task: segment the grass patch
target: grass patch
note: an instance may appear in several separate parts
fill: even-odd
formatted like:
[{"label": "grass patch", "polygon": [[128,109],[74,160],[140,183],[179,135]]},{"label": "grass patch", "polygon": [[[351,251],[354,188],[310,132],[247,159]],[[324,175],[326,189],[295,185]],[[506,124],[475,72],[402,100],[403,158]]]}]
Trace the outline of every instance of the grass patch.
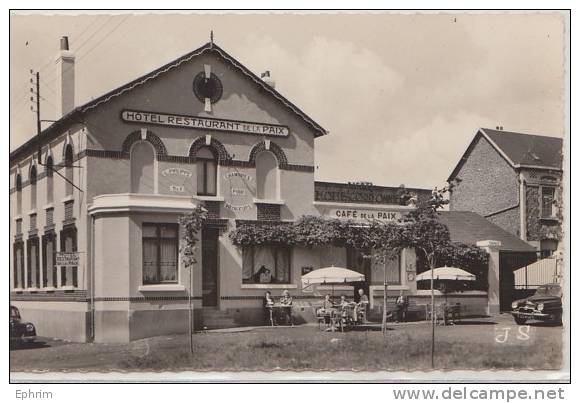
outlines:
[{"label": "grass patch", "polygon": [[[238,333],[201,333],[194,335],[194,352],[190,353],[188,335],[156,337],[124,344],[68,344],[39,349],[11,351],[10,358],[11,370],[99,370],[157,371],[188,370],[198,371],[345,370],[367,371],[386,370],[431,370],[430,341],[431,330],[427,323],[391,327],[386,337],[379,331],[323,332],[312,326],[288,328],[261,328]],[[506,320],[502,323],[480,323],[469,326],[437,327],[436,333],[435,369],[559,369],[562,363],[562,328],[552,327],[531,328],[529,340],[519,340],[513,336],[508,343],[497,343],[497,332],[514,325]],[[514,327],[511,334],[518,335]]]}]

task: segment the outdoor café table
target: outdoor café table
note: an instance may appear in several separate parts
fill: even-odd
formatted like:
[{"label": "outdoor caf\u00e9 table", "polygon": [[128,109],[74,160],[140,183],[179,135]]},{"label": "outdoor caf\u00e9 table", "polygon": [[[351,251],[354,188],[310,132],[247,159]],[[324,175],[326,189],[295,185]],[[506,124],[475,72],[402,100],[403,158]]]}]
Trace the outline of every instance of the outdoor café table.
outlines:
[{"label": "outdoor caf\u00e9 table", "polygon": [[[442,303],[435,306],[435,323],[444,326],[448,324],[454,324],[454,320],[459,318],[460,310],[460,305],[450,305],[446,303]],[[426,304],[426,319],[431,321],[431,304]]]},{"label": "outdoor caf\u00e9 table", "polygon": [[277,303],[275,303],[268,308],[271,310],[271,324],[273,327],[276,320],[273,320],[277,318],[284,317],[287,321],[289,316],[290,319],[290,323],[286,323],[287,325],[289,324],[293,325],[292,305],[288,305]]},{"label": "outdoor caf\u00e9 table", "polygon": [[332,331],[335,331],[339,326],[342,332],[345,326],[354,323],[354,304],[350,304],[345,306],[338,305],[333,308],[331,317]]}]

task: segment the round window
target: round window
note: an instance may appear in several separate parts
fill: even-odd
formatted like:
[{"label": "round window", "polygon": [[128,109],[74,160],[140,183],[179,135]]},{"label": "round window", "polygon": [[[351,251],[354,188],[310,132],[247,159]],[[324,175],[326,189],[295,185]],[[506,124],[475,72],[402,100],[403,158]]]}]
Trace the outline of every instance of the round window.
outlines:
[{"label": "round window", "polygon": [[215,74],[211,73],[209,79],[206,75],[205,72],[201,72],[195,76],[193,84],[193,90],[195,95],[201,102],[205,102],[205,99],[209,99],[212,104],[217,102],[221,98],[223,91],[222,83],[219,79]]}]

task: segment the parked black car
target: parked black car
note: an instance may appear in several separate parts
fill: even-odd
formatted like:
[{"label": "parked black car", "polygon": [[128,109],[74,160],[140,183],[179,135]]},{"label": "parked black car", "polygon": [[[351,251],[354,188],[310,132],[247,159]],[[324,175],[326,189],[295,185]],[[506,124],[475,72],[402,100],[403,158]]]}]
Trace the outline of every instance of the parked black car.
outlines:
[{"label": "parked black car", "polygon": [[530,319],[559,324],[562,324],[562,287],[558,284],[546,284],[538,287],[534,295],[525,299],[516,300],[512,304],[512,314],[516,323],[522,325],[526,323]]},{"label": "parked black car", "polygon": [[9,319],[10,323],[10,345],[16,344],[20,344],[25,341],[31,344],[36,338],[36,330],[33,324],[28,322],[22,322],[19,310],[14,306],[10,306],[10,315]]}]

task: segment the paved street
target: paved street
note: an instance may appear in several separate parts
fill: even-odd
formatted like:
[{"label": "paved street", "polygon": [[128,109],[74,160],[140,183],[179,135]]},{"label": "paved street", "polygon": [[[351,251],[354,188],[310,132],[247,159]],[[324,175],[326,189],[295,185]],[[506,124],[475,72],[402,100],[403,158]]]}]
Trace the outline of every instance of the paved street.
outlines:
[{"label": "paved street", "polygon": [[[322,332],[315,326],[305,326],[272,328],[262,327],[195,334],[194,358],[190,358],[187,334],[149,338],[124,344],[90,344],[72,343],[42,338],[32,345],[15,349],[10,352],[11,371],[48,370],[104,370],[191,369],[195,370],[222,369],[274,369],[278,368],[299,369],[412,369],[429,367],[430,325],[423,321],[401,324],[390,324],[386,339],[377,328],[369,331],[353,331],[342,333]],[[436,367],[441,368],[558,368],[561,361],[562,327],[539,324],[521,327],[516,325],[508,314],[504,314],[489,318],[464,320],[459,325],[436,327]]]}]

